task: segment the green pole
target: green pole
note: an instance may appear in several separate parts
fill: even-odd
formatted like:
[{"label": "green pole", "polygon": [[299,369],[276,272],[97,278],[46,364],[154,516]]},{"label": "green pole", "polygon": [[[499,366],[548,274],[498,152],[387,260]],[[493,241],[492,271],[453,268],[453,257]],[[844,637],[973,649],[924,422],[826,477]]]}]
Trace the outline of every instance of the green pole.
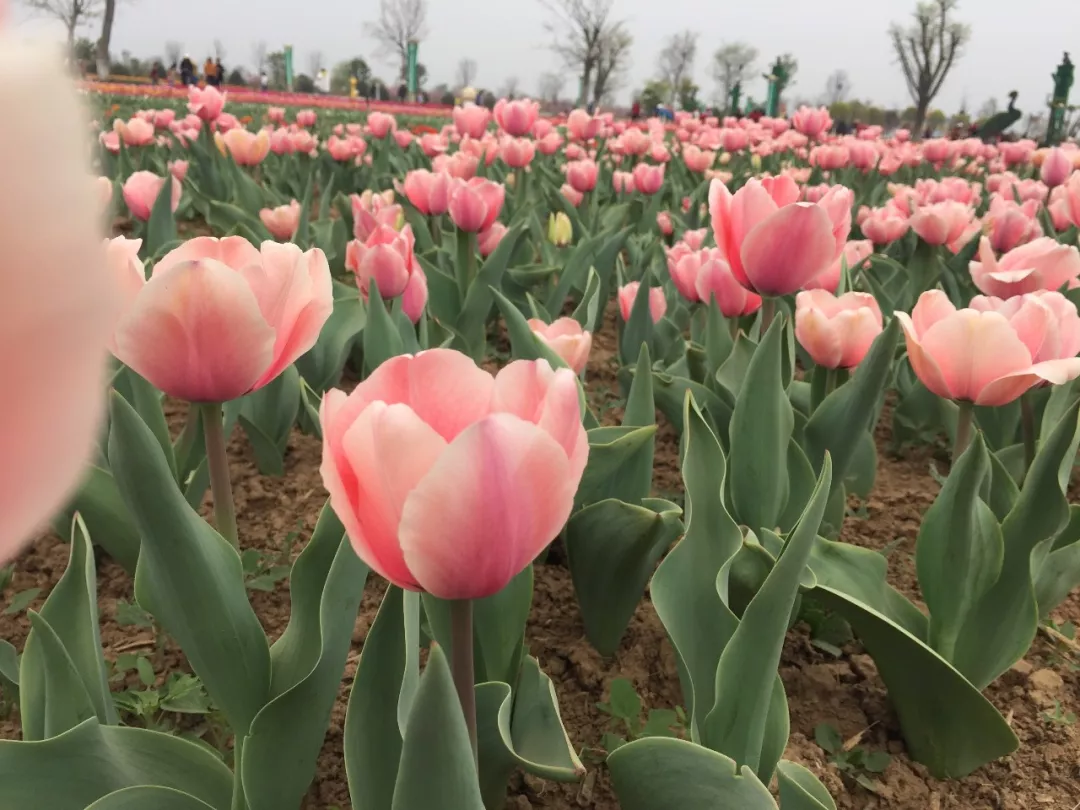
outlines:
[{"label": "green pole", "polygon": [[417,96],[418,66],[418,42],[413,40],[408,43],[407,50],[407,85],[408,97],[410,101],[415,101]]},{"label": "green pole", "polygon": [[294,80],[293,65],[293,47],[287,44],[284,48],[285,76],[287,89],[291,92],[293,89]]}]

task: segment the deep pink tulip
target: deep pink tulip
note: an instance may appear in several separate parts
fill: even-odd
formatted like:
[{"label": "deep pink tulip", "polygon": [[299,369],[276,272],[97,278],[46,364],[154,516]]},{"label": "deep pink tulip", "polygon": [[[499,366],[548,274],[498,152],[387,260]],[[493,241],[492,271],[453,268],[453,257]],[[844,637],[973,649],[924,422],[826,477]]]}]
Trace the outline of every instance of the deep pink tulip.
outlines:
[{"label": "deep pink tulip", "polygon": [[528,319],[528,325],[536,336],[546,344],[578,375],[586,368],[592,344],[592,335],[571,317],[560,317],[550,324],[538,319]]},{"label": "deep pink tulip", "polygon": [[[166,179],[148,171],[139,171],[132,174],[124,184],[122,190],[124,200],[133,217],[144,221],[149,220],[156,199]],[[176,212],[182,192],[181,184],[171,175],[171,209]]]},{"label": "deep pink tulip", "polygon": [[508,134],[515,137],[528,135],[539,115],[539,103],[526,99],[510,101],[503,98],[496,102],[493,112],[495,119],[501,128]]},{"label": "deep pink tulip", "polygon": [[910,226],[926,243],[936,246],[949,244],[960,238],[972,223],[974,213],[972,209],[963,203],[951,200],[920,207],[910,218]]},{"label": "deep pink tulip", "polygon": [[383,139],[387,137],[390,132],[396,130],[397,126],[396,119],[391,115],[376,111],[369,114],[367,118],[367,127],[372,136],[379,139]]},{"label": "deep pink tulip", "polygon": [[552,370],[546,361],[514,361],[493,377],[464,355],[444,348],[411,355],[397,356],[386,362],[348,395],[337,389],[326,392],[320,411],[324,441],[321,473],[330,501],[358,555],[379,574],[401,588],[426,591],[441,599],[476,599],[498,593],[556,537],[569,516],[588,455],[588,441],[580,417],[577,380],[569,369]]},{"label": "deep pink tulip", "polygon": [[294,198],[288,205],[284,205],[273,208],[264,208],[260,210],[260,218],[263,224],[275,239],[279,241],[286,241],[291,240],[297,229],[303,207]]},{"label": "deep pink tulip", "polygon": [[566,164],[566,172],[567,182],[577,191],[583,193],[589,192],[595,189],[599,170],[597,165],[594,161],[587,159],[581,159]]},{"label": "deep pink tulip", "polygon": [[922,294],[910,316],[903,312],[895,313],[905,333],[908,357],[916,376],[932,392],[944,398],[972,402],[977,405],[998,406],[1012,402],[1033,386],[1044,383],[1061,384],[1080,376],[1080,358],[1050,360],[1036,363],[1029,346],[1036,342],[1039,329],[1045,332],[1046,322],[1012,322],[999,312],[955,308],[942,290],[931,290]]},{"label": "deep pink tulip", "polygon": [[450,193],[453,188],[453,178],[445,172],[430,172],[425,169],[412,170],[406,175],[402,190],[412,205],[425,215],[442,215],[448,210]]},{"label": "deep pink tulip", "polygon": [[665,169],[663,165],[656,166],[643,163],[639,163],[632,172],[635,191],[647,195],[652,195],[658,192],[663,185]]},{"label": "deep pink tulip", "polygon": [[674,228],[670,213],[666,211],[662,211],[657,214],[657,225],[662,235],[669,236],[673,234]]},{"label": "deep pink tulip", "polygon": [[861,363],[874,340],[883,328],[883,319],[877,301],[870,293],[849,292],[838,297],[823,288],[800,292],[796,297],[795,337],[817,365],[830,369],[842,368],[850,369]]},{"label": "deep pink tulip", "polygon": [[496,249],[508,230],[506,226],[501,223],[496,221],[488,228],[477,235],[477,246],[481,256],[486,257]]},{"label": "deep pink tulip", "polygon": [[393,134],[396,143],[400,149],[405,149],[414,141],[414,134],[407,130],[396,130]]},{"label": "deep pink tulip", "polygon": [[468,181],[457,181],[451,191],[448,212],[456,227],[467,232],[479,232],[489,229],[498,217],[504,201],[505,191],[504,185],[481,178],[474,178]]},{"label": "deep pink tulip", "polygon": [[[619,288],[617,295],[622,319],[628,322],[640,287],[640,282],[634,280]],[[662,288],[654,287],[649,290],[649,311],[654,323],[658,322],[666,314],[667,303]]]},{"label": "deep pink tulip", "polygon": [[410,276],[409,281],[402,296],[402,311],[410,320],[414,324],[418,323],[428,302],[428,289],[426,276],[421,266],[417,264]]},{"label": "deep pink tulip", "polygon": [[535,155],[535,143],[527,138],[511,138],[502,143],[501,152],[502,159],[512,168],[524,168],[531,163]]},{"label": "deep pink tulip", "polygon": [[410,226],[404,226],[400,232],[390,226],[379,224],[368,236],[365,241],[354,240],[347,243],[345,266],[356,275],[357,284],[364,298],[368,297],[371,281],[376,282],[381,296],[385,301],[403,295],[414,272],[419,265],[414,252],[414,237]]},{"label": "deep pink tulip", "polygon": [[241,236],[221,238],[196,237],[164,256],[115,326],[116,357],[168,395],[193,402],[226,402],[265,386],[314,344],[333,307],[332,281],[326,258],[319,248],[303,252],[295,245],[265,241],[259,251]]},{"label": "deep pink tulip", "polygon": [[779,205],[759,181],[752,179],[733,195],[721,181],[713,180],[709,194],[709,207],[717,245],[736,279],[747,288],[765,296],[787,295],[799,289],[831,264],[837,254],[836,238],[829,212],[821,205],[801,202]]},{"label": "deep pink tulip", "polygon": [[982,292],[1003,298],[1007,298],[1040,290],[1059,290],[1062,286],[1077,287],[1077,279],[1080,275],[1080,254],[1075,247],[1059,243],[1051,237],[1042,237],[1008,251],[999,259],[995,257],[990,240],[984,236],[980,241],[979,260],[970,262],[971,279]]},{"label": "deep pink tulip", "polygon": [[210,86],[203,88],[190,85],[188,107],[189,111],[203,121],[212,122],[221,115],[226,101],[226,95],[218,91],[216,87]]},{"label": "deep pink tulip", "polygon": [[1069,177],[1073,170],[1073,162],[1070,154],[1060,147],[1054,147],[1049,150],[1043,160],[1040,173],[1041,180],[1050,189],[1064,184]]},{"label": "deep pink tulip", "polygon": [[459,135],[480,138],[485,133],[492,116],[491,112],[485,107],[467,101],[464,105],[455,107],[452,114],[454,126]]}]

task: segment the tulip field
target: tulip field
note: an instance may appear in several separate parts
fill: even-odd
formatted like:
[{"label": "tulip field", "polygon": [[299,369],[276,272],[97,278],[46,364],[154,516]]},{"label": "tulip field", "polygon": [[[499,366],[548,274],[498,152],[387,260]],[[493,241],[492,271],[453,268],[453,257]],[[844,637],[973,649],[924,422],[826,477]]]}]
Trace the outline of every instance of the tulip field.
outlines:
[{"label": "tulip field", "polygon": [[0,270],[7,388],[0,552],[0,810],[490,810],[540,808],[615,810],[1074,810],[1080,800],[1080,642],[1080,478],[1073,474],[1080,440],[1080,147],[929,138],[874,127],[837,137],[826,109],[801,108],[789,118],[628,119],[578,110],[553,118],[527,98],[440,111],[278,106],[194,86],[185,97],[77,92],[56,62],[28,45],[5,43],[0,62],[19,66],[20,82],[0,89],[15,115],[0,124],[0,226],[8,250]]}]

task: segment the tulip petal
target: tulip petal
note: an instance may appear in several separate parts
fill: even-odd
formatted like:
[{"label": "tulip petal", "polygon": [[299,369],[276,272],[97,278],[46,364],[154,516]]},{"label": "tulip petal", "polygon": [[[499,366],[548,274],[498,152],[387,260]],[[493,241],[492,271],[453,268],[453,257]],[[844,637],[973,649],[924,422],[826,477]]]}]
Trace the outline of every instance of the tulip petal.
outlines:
[{"label": "tulip petal", "polygon": [[801,346],[808,352],[815,363],[825,368],[834,369],[839,366],[842,356],[842,347],[840,335],[834,324],[822,311],[815,307],[796,310],[795,336]]},{"label": "tulip petal", "polygon": [[833,261],[835,245],[831,222],[825,210],[814,204],[795,204],[781,209],[754,226],[742,241],[741,257],[745,273],[755,291],[766,296],[786,295],[798,290]]},{"label": "tulip petal", "polygon": [[1052,385],[1061,385],[1080,376],[1080,358],[1067,358],[1040,362],[1025,370],[1008,374],[987,384],[982,390],[975,404],[990,406],[1004,405],[1016,399],[1033,386],[1046,381]]},{"label": "tulip petal", "polygon": [[245,238],[240,236],[232,236],[219,239],[205,236],[190,239],[169,253],[154,267],[153,275],[162,272],[179,263],[204,259],[213,259],[237,271],[253,263],[261,262],[259,251]]},{"label": "tulip petal", "polygon": [[442,599],[465,599],[486,597],[500,590],[553,540],[571,513],[577,482],[570,474],[566,453],[545,430],[509,414],[494,414],[467,428],[454,440],[407,499],[399,528],[401,547],[407,565],[423,589]]},{"label": "tulip petal", "polygon": [[214,259],[173,264],[164,271],[156,270],[116,329],[117,358],[171,396],[195,402],[224,402],[246,394],[272,362],[275,334],[260,312],[256,298],[242,276]]},{"label": "tulip petal", "polygon": [[920,343],[916,328],[910,316],[903,312],[896,312],[895,316],[899,321],[904,332],[908,359],[918,379],[933,393],[944,398],[953,398],[952,394],[941,370],[938,366],[933,357],[926,353]]},{"label": "tulip petal", "polygon": [[939,290],[930,290],[922,294],[916,304],[911,314],[911,321],[916,335],[921,337],[937,322],[955,313],[956,309],[943,291]]}]

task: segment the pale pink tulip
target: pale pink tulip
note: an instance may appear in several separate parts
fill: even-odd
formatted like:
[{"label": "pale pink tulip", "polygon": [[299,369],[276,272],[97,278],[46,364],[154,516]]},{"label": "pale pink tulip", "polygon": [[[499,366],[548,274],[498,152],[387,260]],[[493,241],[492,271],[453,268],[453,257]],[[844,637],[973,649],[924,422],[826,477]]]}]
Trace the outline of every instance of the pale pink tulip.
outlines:
[{"label": "pale pink tulip", "polygon": [[1080,376],[1080,359],[1074,358],[1035,362],[1027,343],[1032,342],[1029,329],[1037,329],[1040,324],[1014,324],[1000,312],[969,309],[956,310],[943,291],[931,290],[922,294],[910,316],[903,312],[895,313],[905,333],[908,357],[916,376],[932,392],[944,398],[972,402],[977,405],[1000,406],[1015,400],[1030,388],[1043,383],[1061,384]]},{"label": "pale pink tulip", "polygon": [[504,201],[505,189],[503,185],[481,178],[474,178],[468,181],[457,181],[451,193],[448,209],[451,219],[458,229],[468,232],[478,232],[489,229],[498,217]]},{"label": "pale pink tulip", "polygon": [[599,170],[597,165],[593,160],[583,159],[566,163],[566,170],[567,182],[577,191],[583,193],[589,192],[595,189]]},{"label": "pale pink tulip", "polygon": [[580,417],[577,380],[569,369],[552,370],[546,361],[515,361],[493,377],[464,355],[445,348],[391,358],[348,395],[336,389],[326,392],[320,411],[324,441],[321,474],[332,505],[357,553],[374,571],[401,588],[426,591],[441,599],[479,599],[499,592],[556,537],[569,516],[588,455],[588,441]]},{"label": "pale pink tulip", "polygon": [[262,162],[270,152],[270,134],[265,130],[260,130],[258,134],[242,129],[231,129],[223,135],[216,134],[215,139],[224,155],[226,148],[228,153],[238,165],[247,166],[255,166]]},{"label": "pale pink tulip", "polygon": [[1049,237],[1042,237],[1008,251],[999,259],[995,257],[990,240],[985,236],[980,240],[979,261],[970,262],[970,271],[973,282],[982,292],[1003,298],[1007,298],[1040,290],[1057,290],[1066,285],[1075,287],[1080,276],[1080,254],[1075,247],[1062,244]]},{"label": "pale pink tulip", "polygon": [[216,87],[210,86],[203,88],[194,85],[189,87],[188,110],[203,121],[213,121],[221,115],[226,101],[226,95],[218,91]]},{"label": "pale pink tulip", "polygon": [[1040,176],[1042,181],[1050,189],[1064,184],[1073,170],[1073,162],[1070,154],[1060,147],[1053,147],[1046,155],[1042,163]]},{"label": "pale pink tulip", "polygon": [[169,396],[195,402],[224,402],[258,389],[275,379],[284,369],[313,346],[333,307],[332,280],[325,255],[318,248],[303,252],[295,245],[264,242],[259,251],[241,236],[221,238],[196,237],[164,256],[119,320],[115,333],[116,357]]},{"label": "pale pink tulip", "polygon": [[267,119],[271,122],[280,124],[284,123],[286,115],[286,110],[282,107],[276,107],[272,106],[267,108]]},{"label": "pale pink tulip", "polygon": [[295,116],[296,124],[301,127],[309,128],[315,126],[317,118],[317,115],[315,111],[310,109],[298,110]]},{"label": "pale pink tulip", "polygon": [[696,173],[702,173],[711,168],[715,160],[715,152],[704,150],[692,144],[684,147],[682,151],[683,161],[689,170]]},{"label": "pale pink tulip", "polygon": [[536,141],[537,149],[543,154],[549,156],[555,154],[559,149],[563,142],[562,138],[557,131],[551,131]]},{"label": "pale pink tulip", "polygon": [[477,247],[482,257],[487,257],[496,249],[508,230],[506,226],[498,222],[494,222],[485,230],[479,233],[477,237]]},{"label": "pale pink tulip", "polygon": [[291,240],[297,229],[302,211],[302,205],[294,199],[289,204],[272,208],[264,208],[260,210],[260,219],[272,236],[279,241],[286,241]]},{"label": "pale pink tulip", "polygon": [[971,208],[961,202],[949,200],[920,207],[911,217],[910,226],[926,243],[936,246],[944,245],[957,241],[971,225],[974,213]]},{"label": "pale pink tulip", "polygon": [[491,112],[485,107],[467,101],[464,105],[455,107],[452,114],[454,126],[459,135],[480,138],[485,133],[492,116]]},{"label": "pale pink tulip", "polygon": [[1020,245],[1042,236],[1042,229],[1037,219],[1038,203],[1032,200],[1020,205],[1010,200],[995,196],[991,202],[990,208],[983,221],[983,228],[988,234],[992,248],[998,253],[1007,252]]},{"label": "pale pink tulip", "polygon": [[504,142],[501,148],[502,159],[512,168],[524,168],[531,163],[535,155],[535,143],[527,138],[512,138]]},{"label": "pale pink tulip", "polygon": [[870,210],[860,226],[864,234],[868,238],[876,245],[888,245],[903,237],[909,229],[909,221],[894,208],[889,207]]},{"label": "pale pink tulip", "polygon": [[466,180],[472,179],[475,175],[478,167],[479,161],[476,156],[459,151],[451,155],[441,154],[432,160],[432,170],[437,173],[444,172],[455,178]]},{"label": "pale pink tulip", "polygon": [[356,275],[357,285],[365,299],[368,297],[371,280],[376,282],[381,298],[388,300],[403,295],[414,272],[419,265],[414,252],[414,237],[410,226],[404,226],[400,232],[389,226],[380,224],[368,236],[365,241],[353,240],[346,245],[345,267]]},{"label": "pale pink tulip", "polygon": [[539,103],[526,99],[510,101],[501,98],[495,105],[493,112],[498,125],[508,134],[517,137],[528,134],[532,128],[539,115]]},{"label": "pale pink tulip", "polygon": [[168,163],[168,169],[170,174],[178,181],[182,183],[186,177],[189,167],[189,161],[179,159]]},{"label": "pale pink tulip", "polygon": [[1076,172],[1071,175],[1069,179],[1063,187],[1065,191],[1064,200],[1066,202],[1072,224],[1080,228],[1080,172]]},{"label": "pale pink tulip", "polygon": [[[139,171],[132,174],[124,184],[122,190],[123,198],[131,213],[136,218],[144,221],[149,220],[155,202],[165,182],[165,178],[148,171]],[[182,191],[181,185],[174,177],[170,176],[171,186],[171,208],[174,213],[178,206]]]},{"label": "pale pink tulip", "polygon": [[674,226],[669,212],[665,211],[662,211],[657,214],[657,225],[662,235],[667,236],[671,236],[674,231]]},{"label": "pale pink tulip", "polygon": [[452,176],[444,172],[430,172],[424,168],[408,172],[401,189],[412,205],[425,215],[442,215],[447,211],[449,204],[449,197],[454,185]]},{"label": "pale pink tulip", "polygon": [[119,133],[115,131],[103,132],[99,137],[100,142],[106,150],[113,154],[119,153],[121,140]]},{"label": "pale pink tulip", "polygon": [[602,124],[601,120],[590,115],[585,109],[575,109],[569,113],[566,123],[567,134],[572,141],[589,141],[596,137]]},{"label": "pale pink tulip", "polygon": [[[640,286],[640,282],[634,280],[619,288],[617,296],[621,315],[624,322],[629,320]],[[662,289],[654,287],[649,290],[649,309],[651,317],[654,323],[659,322],[666,312],[667,303]]]},{"label": "pale pink tulip", "polygon": [[624,171],[614,171],[612,177],[613,187],[616,193],[633,193],[635,190],[633,173]]},{"label": "pale pink tulip", "polygon": [[707,227],[694,230],[688,230],[683,232],[681,241],[691,250],[701,250],[708,232]]},{"label": "pale pink tulip", "polygon": [[154,111],[153,123],[156,129],[168,129],[175,119],[176,115],[176,111],[172,109],[163,109]]},{"label": "pale pink tulip", "polygon": [[381,225],[385,225],[395,230],[399,230],[404,223],[404,213],[402,207],[394,203],[394,192],[390,190],[377,194],[369,189],[360,194],[351,194],[349,198],[353,220],[353,234],[356,239],[363,241]]},{"label": "pale pink tulip", "polygon": [[584,199],[583,193],[576,190],[570,185],[568,183],[561,185],[560,192],[564,198],[568,200],[574,207],[578,207]]},{"label": "pale pink tulip", "polygon": [[101,211],[105,211],[109,208],[112,202],[114,193],[114,188],[112,180],[107,177],[101,176],[94,179]]},{"label": "pale pink tulip", "polygon": [[730,267],[717,248],[701,251],[702,261],[697,271],[694,283],[694,291],[698,300],[706,304],[715,298],[719,309],[725,317],[736,318],[756,312],[762,306],[762,298],[741,285],[731,272]]},{"label": "pale pink tulip", "polygon": [[814,108],[803,106],[792,117],[792,126],[800,133],[809,138],[816,138],[829,130],[832,125],[832,119],[826,107]]},{"label": "pale pink tulip", "polygon": [[528,324],[532,331],[546,344],[578,375],[586,368],[592,344],[592,335],[571,317],[560,317],[550,324],[538,319],[529,319]]},{"label": "pale pink tulip", "polygon": [[1058,291],[1038,291],[1006,299],[990,296],[975,296],[970,303],[971,308],[982,312],[995,311],[1005,316],[1029,349],[1034,362],[1074,358],[1080,351],[1080,316],[1075,305]]},{"label": "pale pink tulip", "polygon": [[647,195],[652,195],[658,192],[663,185],[665,169],[663,165],[656,166],[643,163],[639,163],[632,172],[635,191]]},{"label": "pale pink tulip", "polygon": [[373,137],[380,139],[386,138],[391,131],[396,130],[397,126],[396,119],[391,115],[376,111],[369,114],[367,118],[367,128]]},{"label": "pale pink tulip", "polygon": [[414,324],[418,323],[428,302],[428,289],[426,276],[421,266],[417,264],[412,273],[401,299],[403,312]]},{"label": "pale pink tulip", "polygon": [[120,119],[115,119],[113,125],[114,129],[119,135],[125,146],[130,147],[144,146],[153,143],[155,139],[155,129],[153,124],[139,118],[133,118],[126,122]]},{"label": "pale pink tulip", "polygon": [[795,337],[817,365],[828,369],[853,368],[861,363],[874,340],[883,328],[882,314],[875,298],[869,293],[849,292],[838,297],[823,288],[800,292],[796,297]]},{"label": "pale pink tulip", "polygon": [[873,254],[874,248],[872,241],[868,240],[852,240],[847,242],[840,256],[827,268],[804,285],[804,290],[811,290],[820,289],[835,293],[839,285],[842,273],[842,265],[846,262],[849,272],[853,272]]}]

